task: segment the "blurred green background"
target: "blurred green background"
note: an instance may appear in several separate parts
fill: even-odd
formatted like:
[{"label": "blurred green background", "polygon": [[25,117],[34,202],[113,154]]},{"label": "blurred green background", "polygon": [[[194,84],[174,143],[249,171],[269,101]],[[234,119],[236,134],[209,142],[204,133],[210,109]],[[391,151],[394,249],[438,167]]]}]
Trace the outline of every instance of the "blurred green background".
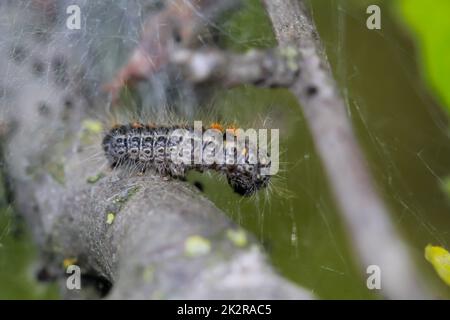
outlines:
[{"label": "blurred green background", "polygon": [[[313,2],[314,16],[336,76],[349,107],[348,112],[353,122],[380,192],[391,209],[392,219],[405,239],[424,279],[435,289],[436,298],[450,298],[450,289],[438,277],[423,256],[424,247],[429,243],[449,248],[450,236],[450,201],[443,191],[442,184],[449,172],[450,146],[447,118],[443,110],[445,86],[450,86],[450,80],[442,87],[431,81],[424,82],[435,76],[427,75],[428,65],[422,62],[427,54],[417,50],[425,48],[419,37],[417,42],[405,23],[412,20],[404,19],[398,5],[401,1],[319,0]],[[210,176],[193,173],[188,178],[192,181],[201,181],[208,197],[246,229],[251,230],[266,248],[273,263],[282,275],[310,289],[321,298],[380,298],[377,294],[367,289],[365,275],[360,272],[338,213],[300,108],[292,95],[285,90],[269,90],[242,87],[219,93],[214,98],[214,104],[230,118],[242,123],[254,123],[269,118],[269,127],[280,128],[283,169],[269,198],[262,195],[257,199],[243,199],[233,193],[225,181],[219,181],[215,175]],[[22,224],[15,219],[6,201],[2,198],[0,218],[0,298],[57,298],[55,286],[45,286],[34,281],[37,266],[33,263],[36,251]],[[222,22],[221,31],[224,45],[238,51],[256,47],[272,47],[275,43],[269,22],[259,0],[248,0],[242,10]],[[366,26],[366,6],[377,3],[382,9],[382,30],[368,30]],[[450,26],[450,19],[444,22]]]}]

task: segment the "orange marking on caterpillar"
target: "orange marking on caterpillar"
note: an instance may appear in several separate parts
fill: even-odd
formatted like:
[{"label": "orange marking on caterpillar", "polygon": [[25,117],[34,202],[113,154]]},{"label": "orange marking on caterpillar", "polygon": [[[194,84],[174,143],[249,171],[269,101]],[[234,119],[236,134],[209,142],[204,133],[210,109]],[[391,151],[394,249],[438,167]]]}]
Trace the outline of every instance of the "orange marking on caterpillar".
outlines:
[{"label": "orange marking on caterpillar", "polygon": [[221,131],[222,133],[224,129],[223,126],[219,123],[215,122],[211,124],[210,127],[211,129],[215,129]]},{"label": "orange marking on caterpillar", "polygon": [[228,132],[234,135],[235,136],[237,136],[237,132],[238,128],[237,127],[233,125],[233,126],[228,127],[226,130]]},{"label": "orange marking on caterpillar", "polygon": [[131,125],[132,128],[136,129],[143,128],[143,125],[141,123],[137,122],[133,122]]}]

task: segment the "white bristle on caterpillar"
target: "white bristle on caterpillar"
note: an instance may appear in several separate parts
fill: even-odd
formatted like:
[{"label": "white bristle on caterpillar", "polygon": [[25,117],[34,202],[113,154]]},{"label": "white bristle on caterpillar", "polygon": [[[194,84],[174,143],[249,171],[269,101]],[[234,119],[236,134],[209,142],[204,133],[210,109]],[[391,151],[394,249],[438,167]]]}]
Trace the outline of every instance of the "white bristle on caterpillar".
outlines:
[{"label": "white bristle on caterpillar", "polygon": [[[123,167],[135,168],[141,172],[152,170],[163,176],[170,176],[176,178],[184,178],[188,171],[192,170],[203,171],[211,170],[225,174],[228,182],[235,192],[241,195],[250,196],[254,194],[259,190],[267,187],[271,177],[263,173],[271,164],[266,150],[259,150],[246,141],[243,149],[239,152],[236,144],[229,142],[229,135],[236,136],[228,130],[224,132],[214,127],[206,129],[202,127],[201,132],[202,136],[208,130],[216,130],[223,138],[221,143],[214,139],[201,138],[200,143],[196,143],[195,129],[191,126],[162,126],[146,125],[139,123],[123,125],[118,125],[111,129],[104,137],[102,144],[107,159],[112,168]],[[214,150],[221,150],[226,158],[212,161],[206,157],[201,157],[199,161],[194,161],[194,157],[200,147],[203,154],[207,154]],[[174,154],[178,157],[179,161],[174,161]]]}]

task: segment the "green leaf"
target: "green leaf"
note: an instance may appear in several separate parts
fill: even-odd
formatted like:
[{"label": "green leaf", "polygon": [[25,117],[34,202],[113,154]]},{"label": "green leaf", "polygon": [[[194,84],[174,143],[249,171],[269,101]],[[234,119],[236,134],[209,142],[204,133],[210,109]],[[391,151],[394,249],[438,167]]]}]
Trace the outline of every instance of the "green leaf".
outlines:
[{"label": "green leaf", "polygon": [[450,253],[445,249],[439,246],[426,245],[428,246],[425,249],[425,256],[426,260],[432,264],[440,278],[448,285],[450,286]]},{"label": "green leaf", "polygon": [[416,41],[423,73],[428,84],[450,116],[450,20],[448,16],[450,9],[450,1],[446,0],[399,0],[398,5],[399,11],[406,24],[411,30]]}]

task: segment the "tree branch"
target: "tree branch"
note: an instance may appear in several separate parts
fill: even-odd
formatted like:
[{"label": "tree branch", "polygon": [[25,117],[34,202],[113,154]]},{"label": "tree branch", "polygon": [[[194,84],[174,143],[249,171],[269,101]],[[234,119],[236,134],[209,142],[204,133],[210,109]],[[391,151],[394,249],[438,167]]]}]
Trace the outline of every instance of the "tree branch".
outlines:
[{"label": "tree branch", "polygon": [[245,84],[252,84],[263,87],[288,87],[294,82],[300,71],[296,62],[296,49],[287,48],[263,51],[257,50],[251,50],[244,54],[238,54],[215,49],[192,50],[183,48],[174,50],[171,56],[171,62],[179,66],[183,71],[189,81],[193,83],[218,82],[226,87],[230,87]]},{"label": "tree branch", "polygon": [[[11,2],[2,7],[0,31],[10,45],[0,46],[0,70],[7,70],[0,82],[6,93],[0,101],[2,120],[9,124],[2,148],[18,211],[24,216],[43,253],[45,275],[58,278],[66,297],[92,297],[90,283],[94,284],[104,295],[111,284],[110,298],[169,299],[215,298],[226,299],[300,299],[311,298],[310,293],[281,278],[267,263],[261,249],[252,236],[240,229],[208,200],[186,182],[166,181],[157,175],[131,176],[125,172],[113,172],[107,169],[102,154],[97,122],[86,122],[103,110],[106,103],[106,97],[100,93],[99,84],[107,67],[93,58],[91,45],[100,39],[79,36],[57,25],[48,28],[47,36],[36,41],[34,32],[25,33],[20,30],[36,30],[39,15],[21,2]],[[83,276],[81,292],[66,290],[63,262],[80,265]],[[108,18],[123,22],[122,9],[115,12],[108,6]],[[88,1],[89,6],[101,6],[104,1]],[[14,38],[18,31],[21,35],[20,39]],[[96,289],[93,296],[97,297],[100,293]]]},{"label": "tree branch", "polygon": [[280,46],[295,46],[299,53],[298,65],[301,71],[299,78],[289,88],[298,99],[308,123],[317,149],[329,178],[330,183],[348,230],[350,240],[361,260],[363,270],[370,265],[376,265],[381,268],[382,282],[382,290],[388,298],[421,298],[427,296],[405,246],[390,220],[388,211],[374,188],[369,172],[348,118],[345,105],[334,79],[317,31],[303,0],[263,0],[272,23]]}]

